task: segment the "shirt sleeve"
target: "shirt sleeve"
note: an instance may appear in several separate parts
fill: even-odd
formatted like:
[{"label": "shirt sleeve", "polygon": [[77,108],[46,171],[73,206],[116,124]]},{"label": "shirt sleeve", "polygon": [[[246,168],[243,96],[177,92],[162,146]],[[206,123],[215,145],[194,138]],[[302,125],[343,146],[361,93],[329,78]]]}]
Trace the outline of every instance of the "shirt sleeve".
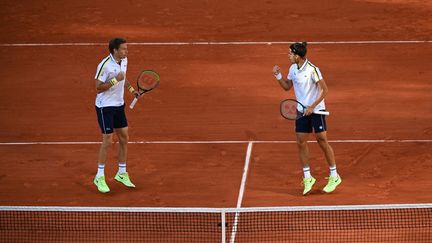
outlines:
[{"label": "shirt sleeve", "polygon": [[320,68],[314,67],[312,71],[312,80],[315,82],[317,82],[323,79],[322,75],[319,69]]},{"label": "shirt sleeve", "polygon": [[292,81],[294,79],[292,70],[292,66],[290,66],[287,77],[287,79]]},{"label": "shirt sleeve", "polygon": [[106,82],[107,78],[107,72],[104,65],[101,62],[98,67],[96,72],[95,79],[96,79],[102,82]]}]

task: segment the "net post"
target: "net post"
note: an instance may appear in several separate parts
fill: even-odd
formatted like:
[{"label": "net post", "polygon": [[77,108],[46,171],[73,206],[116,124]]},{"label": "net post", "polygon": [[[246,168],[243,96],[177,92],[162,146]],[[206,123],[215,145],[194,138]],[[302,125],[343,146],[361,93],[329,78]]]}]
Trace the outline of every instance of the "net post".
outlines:
[{"label": "net post", "polygon": [[222,233],[221,237],[222,241],[220,242],[225,243],[226,243],[226,226],[225,228],[226,222],[226,212],[227,211],[223,210],[221,212],[221,235]]}]

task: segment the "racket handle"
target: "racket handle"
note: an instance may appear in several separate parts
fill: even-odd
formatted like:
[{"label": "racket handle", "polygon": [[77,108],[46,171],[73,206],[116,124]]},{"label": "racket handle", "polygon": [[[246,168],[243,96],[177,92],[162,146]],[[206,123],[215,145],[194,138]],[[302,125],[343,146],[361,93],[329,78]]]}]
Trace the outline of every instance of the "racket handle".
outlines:
[{"label": "racket handle", "polygon": [[312,113],[322,115],[327,115],[327,117],[330,113],[327,111],[315,111]]},{"label": "racket handle", "polygon": [[135,97],[133,101],[132,102],[129,107],[131,108],[129,109],[133,109],[138,100],[139,99]]}]

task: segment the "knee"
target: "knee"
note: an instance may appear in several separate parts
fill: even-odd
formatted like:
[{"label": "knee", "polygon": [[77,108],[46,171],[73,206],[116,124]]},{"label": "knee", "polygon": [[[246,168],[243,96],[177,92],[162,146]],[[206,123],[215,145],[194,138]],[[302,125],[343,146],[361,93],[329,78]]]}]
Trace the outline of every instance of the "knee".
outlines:
[{"label": "knee", "polygon": [[318,136],[317,135],[316,140],[320,145],[327,145],[328,143],[327,139],[324,137]]},{"label": "knee", "polygon": [[123,145],[126,145],[127,144],[129,140],[129,137],[126,133],[126,135],[119,136],[119,143]]},{"label": "knee", "polygon": [[307,140],[299,139],[297,139],[297,146],[301,148],[304,147],[308,146],[307,145]]},{"label": "knee", "polygon": [[112,137],[113,136],[107,136],[105,137],[104,138],[102,144],[102,146],[106,148],[112,145],[113,142]]}]

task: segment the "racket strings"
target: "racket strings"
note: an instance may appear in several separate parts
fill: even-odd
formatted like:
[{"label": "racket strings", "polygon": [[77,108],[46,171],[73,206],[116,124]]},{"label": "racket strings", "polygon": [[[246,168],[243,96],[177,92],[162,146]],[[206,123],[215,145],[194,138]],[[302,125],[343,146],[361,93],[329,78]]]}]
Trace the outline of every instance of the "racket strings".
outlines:
[{"label": "racket strings", "polygon": [[138,88],[142,90],[150,90],[156,87],[159,81],[159,77],[156,74],[144,72],[145,73],[142,73],[138,79],[137,84],[138,84]]},{"label": "racket strings", "polygon": [[289,119],[296,119],[298,116],[299,115],[297,109],[297,102],[287,101],[283,103],[282,108],[282,112],[283,116]]}]

